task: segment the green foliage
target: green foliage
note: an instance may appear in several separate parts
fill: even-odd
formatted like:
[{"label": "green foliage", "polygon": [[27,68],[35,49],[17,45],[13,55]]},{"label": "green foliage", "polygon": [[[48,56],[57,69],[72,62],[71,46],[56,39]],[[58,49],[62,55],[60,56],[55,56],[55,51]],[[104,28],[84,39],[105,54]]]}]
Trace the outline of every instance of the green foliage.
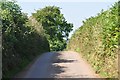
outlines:
[{"label": "green foliage", "polygon": [[[80,53],[85,57],[94,68],[96,71],[97,74],[98,72],[101,76],[108,77],[118,77],[118,44],[118,38],[120,38],[120,27],[119,29],[120,22],[119,24],[118,19],[120,16],[118,16],[118,3],[114,3],[116,4],[109,9],[110,10],[104,11],[102,10],[97,16],[93,17],[90,18],[85,21],[83,21],[83,26],[82,26],[77,30],[76,31],[72,36],[72,37],[69,42],[67,46],[67,49],[70,50],[78,51]],[[79,49],[81,50],[78,50]]]},{"label": "green foliage", "polygon": [[[31,20],[33,19],[27,19],[29,18],[25,14],[21,12],[21,9],[16,2],[12,1],[4,1],[0,2],[0,19],[2,23],[2,64],[3,78],[10,77],[12,77],[16,72],[20,70],[24,67],[32,60],[38,55],[39,55],[44,52],[49,51],[49,44],[47,40],[45,35],[44,34],[44,29],[43,31],[42,26],[35,21],[32,21],[35,23],[31,23]],[[38,29],[36,28],[37,26],[38,28]]]},{"label": "green foliage", "polygon": [[45,29],[45,33],[47,34],[47,38],[49,41],[50,45],[50,49],[53,51],[63,50],[64,49],[66,45],[66,41],[68,40],[69,32],[72,30],[73,24],[69,23],[68,24],[64,17],[62,13],[61,15],[60,9],[59,7],[53,6],[48,6],[44,8],[36,11],[36,13],[33,13],[33,15],[38,22],[42,23],[43,28]]}]

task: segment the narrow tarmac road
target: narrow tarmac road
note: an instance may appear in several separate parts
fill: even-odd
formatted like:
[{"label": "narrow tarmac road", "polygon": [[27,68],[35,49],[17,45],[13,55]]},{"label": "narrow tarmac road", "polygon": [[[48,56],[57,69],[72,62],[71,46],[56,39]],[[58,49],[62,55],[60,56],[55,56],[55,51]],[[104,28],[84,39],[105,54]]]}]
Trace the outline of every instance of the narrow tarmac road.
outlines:
[{"label": "narrow tarmac road", "polygon": [[98,75],[96,74],[95,73],[92,69],[90,65],[80,56],[81,55],[75,52],[69,51],[62,51],[60,52],[52,52],[46,53],[37,58],[37,60],[33,63],[32,64],[25,72],[24,70],[24,75],[20,75],[16,77],[18,78],[98,78]]}]

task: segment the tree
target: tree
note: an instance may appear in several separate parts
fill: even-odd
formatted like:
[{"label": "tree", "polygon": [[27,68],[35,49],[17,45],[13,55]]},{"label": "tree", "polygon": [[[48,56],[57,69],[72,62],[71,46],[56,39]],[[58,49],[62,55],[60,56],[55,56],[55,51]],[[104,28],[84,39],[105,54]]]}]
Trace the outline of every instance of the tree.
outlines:
[{"label": "tree", "polygon": [[[61,15],[60,9],[59,7],[53,6],[48,6],[44,8],[36,11],[36,13],[33,13],[32,16],[35,17],[38,22],[42,23],[43,28],[45,29],[45,33],[48,34],[48,37],[47,37],[49,41],[51,50],[56,50],[54,51],[59,50],[60,50],[64,49],[66,45],[66,41],[68,40],[69,32],[72,31],[73,25],[73,24],[67,22],[64,17],[62,13]],[[61,45],[58,44],[61,43]]]},{"label": "tree", "polygon": [[[44,34],[44,29],[43,31],[42,26],[32,19],[28,19],[27,15],[26,14],[21,12],[21,9],[18,4],[14,1],[8,1],[4,0],[0,2],[0,29],[2,25],[2,62],[3,62],[2,67],[2,78],[11,77],[19,71],[24,67],[32,60],[37,56],[41,54],[41,53],[48,52],[49,50],[49,44],[47,40],[45,35]],[[41,28],[40,29],[40,30],[36,28],[37,27]],[[0,37],[1,39],[1,34]],[[2,21],[2,24],[1,23]]]}]

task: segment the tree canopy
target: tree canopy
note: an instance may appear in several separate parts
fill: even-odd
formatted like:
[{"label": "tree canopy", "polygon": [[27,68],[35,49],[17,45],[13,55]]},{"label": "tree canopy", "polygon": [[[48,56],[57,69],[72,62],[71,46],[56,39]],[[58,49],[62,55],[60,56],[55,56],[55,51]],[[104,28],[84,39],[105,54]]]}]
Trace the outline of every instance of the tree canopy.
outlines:
[{"label": "tree canopy", "polygon": [[67,39],[68,41],[69,32],[72,31],[73,25],[73,24],[67,22],[65,18],[61,12],[59,7],[53,6],[48,6],[44,8],[36,11],[36,13],[33,13],[32,16],[35,17],[38,22],[42,23],[42,25],[45,30],[45,33],[49,36],[46,38],[48,38],[50,45],[51,50],[53,51],[62,50],[64,47],[65,49],[66,43]]}]

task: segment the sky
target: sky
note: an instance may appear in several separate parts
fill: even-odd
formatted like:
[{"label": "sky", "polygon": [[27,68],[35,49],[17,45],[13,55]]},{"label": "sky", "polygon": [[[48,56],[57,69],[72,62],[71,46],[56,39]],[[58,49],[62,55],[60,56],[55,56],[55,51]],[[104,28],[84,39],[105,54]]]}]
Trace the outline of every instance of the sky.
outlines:
[{"label": "sky", "polygon": [[43,8],[46,6],[56,6],[61,8],[61,13],[65,15],[64,16],[67,21],[67,22],[72,23],[73,23],[74,27],[73,26],[73,30],[70,34],[69,38],[70,38],[72,34],[73,34],[75,30],[79,28],[81,25],[82,27],[82,21],[83,21],[88,18],[92,16],[94,16],[101,12],[102,9],[105,10],[109,9],[116,1],[116,0],[91,0],[87,1],[89,0],[28,0],[30,1],[26,0],[17,0],[17,2],[20,6],[21,7],[23,12],[28,13],[28,16],[31,16],[31,13],[34,13],[36,9],[37,10]]}]

